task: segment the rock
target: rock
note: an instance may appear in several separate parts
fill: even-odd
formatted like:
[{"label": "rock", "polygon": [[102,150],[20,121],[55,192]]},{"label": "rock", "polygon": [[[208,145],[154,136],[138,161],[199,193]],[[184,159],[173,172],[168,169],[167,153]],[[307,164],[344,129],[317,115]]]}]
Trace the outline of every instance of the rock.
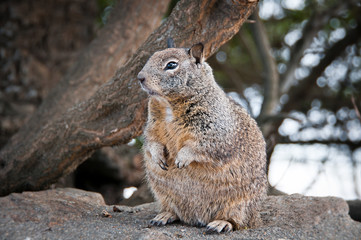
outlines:
[{"label": "rock", "polygon": [[[181,223],[172,224],[162,227],[155,227],[148,224],[150,220],[156,215],[156,205],[152,203],[134,207],[106,205],[100,194],[75,189],[67,188],[35,192],[14,193],[0,199],[0,233],[1,239],[141,239],[219,239],[218,234],[210,235],[205,235],[205,228],[192,227]],[[352,220],[348,214],[348,206],[344,200],[332,197],[307,197],[300,195],[290,195],[286,196],[276,196],[268,197],[262,205],[261,215],[264,223],[260,228],[237,231],[221,235],[223,239],[359,239],[361,235],[361,223]]]}]

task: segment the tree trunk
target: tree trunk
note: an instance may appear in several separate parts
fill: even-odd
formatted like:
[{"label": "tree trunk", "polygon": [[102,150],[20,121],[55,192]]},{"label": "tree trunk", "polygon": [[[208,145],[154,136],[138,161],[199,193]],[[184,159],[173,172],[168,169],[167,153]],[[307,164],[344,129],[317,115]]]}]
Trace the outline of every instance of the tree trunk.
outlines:
[{"label": "tree trunk", "polygon": [[32,0],[18,0],[14,1],[8,0],[0,2],[0,85],[0,149],[9,141],[10,137],[16,133],[33,114],[50,89],[58,83],[68,68],[73,65],[77,54],[89,44],[96,34],[95,20],[99,12],[96,1],[80,0]]},{"label": "tree trunk", "polygon": [[[137,74],[141,69],[151,54],[166,47],[166,39],[172,36],[177,46],[187,47],[198,42],[203,42],[205,46],[205,57],[208,57],[235,34],[257,5],[257,1],[229,1],[200,0],[198,1],[183,1],[179,2],[168,19],[156,31],[155,30],[131,58],[131,52],[136,48],[142,37],[148,35],[144,29],[139,28],[142,24],[138,18],[134,21],[130,18],[123,20],[124,26],[119,29],[119,22],[115,24],[117,10],[114,10],[113,18],[109,20],[109,24],[99,36],[79,58],[78,64],[70,70],[64,80],[52,93],[29,123],[20,131],[0,153],[0,196],[16,191],[43,189],[63,175],[71,172],[95,150],[105,146],[127,143],[130,139],[139,136],[142,132],[146,117],[146,94],[141,91],[136,78]],[[148,14],[141,14],[135,9],[118,8],[126,14],[132,15],[137,12],[139,19],[143,16],[149,16],[150,9],[146,10]],[[120,67],[107,83],[101,84],[112,76],[111,66]],[[139,8],[151,1],[144,1],[144,5],[131,2]],[[127,40],[132,43],[127,46],[122,43]],[[120,32],[124,41],[118,41]],[[126,46],[129,51],[124,51],[121,46]],[[154,1],[151,5],[159,5],[158,1]]]}]

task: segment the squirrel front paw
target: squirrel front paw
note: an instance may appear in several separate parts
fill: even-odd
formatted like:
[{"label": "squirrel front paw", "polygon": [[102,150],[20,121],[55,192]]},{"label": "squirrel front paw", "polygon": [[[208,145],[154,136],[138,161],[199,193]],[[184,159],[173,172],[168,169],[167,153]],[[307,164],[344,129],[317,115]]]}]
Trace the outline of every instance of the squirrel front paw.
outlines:
[{"label": "squirrel front paw", "polygon": [[179,151],[175,160],[175,164],[178,168],[182,168],[187,166],[192,162],[194,161],[194,155],[192,150],[188,147],[184,147]]},{"label": "squirrel front paw", "polygon": [[166,159],[164,155],[164,150],[165,146],[159,143],[155,142],[151,142],[147,144],[145,150],[146,148],[146,156],[147,154],[148,158],[151,158],[151,161],[156,164],[159,165],[160,168],[164,170],[168,170],[168,165]]}]

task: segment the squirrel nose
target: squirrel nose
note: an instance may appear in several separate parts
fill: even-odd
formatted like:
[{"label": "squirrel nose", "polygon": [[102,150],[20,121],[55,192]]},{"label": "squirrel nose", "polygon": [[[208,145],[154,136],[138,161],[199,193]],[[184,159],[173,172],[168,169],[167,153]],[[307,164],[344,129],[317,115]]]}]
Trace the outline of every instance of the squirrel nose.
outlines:
[{"label": "squirrel nose", "polygon": [[140,82],[141,83],[142,83],[146,80],[145,79],[144,75],[140,72],[137,76],[137,77]]}]

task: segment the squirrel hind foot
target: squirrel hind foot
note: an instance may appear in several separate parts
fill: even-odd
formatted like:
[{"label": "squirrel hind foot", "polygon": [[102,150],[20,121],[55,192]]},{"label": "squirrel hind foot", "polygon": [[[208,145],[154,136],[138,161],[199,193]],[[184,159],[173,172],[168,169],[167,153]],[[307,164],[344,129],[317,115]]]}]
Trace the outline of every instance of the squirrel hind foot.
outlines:
[{"label": "squirrel hind foot", "polygon": [[206,228],[206,232],[207,234],[218,233],[225,232],[229,232],[233,230],[233,227],[231,223],[227,221],[221,220],[214,220],[208,224]]},{"label": "squirrel hind foot", "polygon": [[162,226],[173,222],[179,220],[178,216],[173,213],[169,212],[163,212],[159,214],[154,218],[150,221],[150,223],[151,225]]}]

